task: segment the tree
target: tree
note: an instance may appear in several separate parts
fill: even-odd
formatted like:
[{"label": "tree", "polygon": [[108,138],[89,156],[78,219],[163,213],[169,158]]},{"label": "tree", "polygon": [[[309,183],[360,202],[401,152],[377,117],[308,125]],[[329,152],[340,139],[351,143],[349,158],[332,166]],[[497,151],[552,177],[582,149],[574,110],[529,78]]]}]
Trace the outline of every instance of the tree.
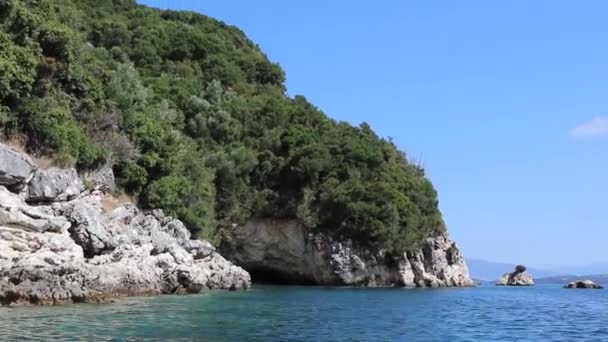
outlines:
[{"label": "tree", "polygon": [[184,221],[193,232],[220,244],[221,228],[256,217],[280,217],[300,220],[312,230],[355,241],[370,247],[398,251],[415,247],[432,232],[443,228],[436,192],[421,167],[411,164],[392,142],[380,138],[366,122],[358,126],[332,120],[302,96],[286,96],[285,73],[237,28],[196,13],[158,10],[138,5],[132,0],[75,1],[57,0],[5,0],[0,2],[0,124],[5,132],[29,137],[27,148],[35,152],[51,154],[64,163],[87,169],[101,163],[112,163],[120,185],[137,198],[142,206],[150,208],[160,207]]}]

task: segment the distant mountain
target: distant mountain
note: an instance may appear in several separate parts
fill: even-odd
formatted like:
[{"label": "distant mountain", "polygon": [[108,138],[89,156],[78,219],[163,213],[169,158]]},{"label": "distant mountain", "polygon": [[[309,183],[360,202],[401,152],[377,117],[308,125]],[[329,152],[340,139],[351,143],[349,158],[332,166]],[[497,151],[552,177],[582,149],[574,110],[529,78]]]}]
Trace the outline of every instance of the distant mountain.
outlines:
[{"label": "distant mountain", "polygon": [[604,285],[604,286],[608,285],[608,274],[597,274],[595,275],[564,275],[556,276],[541,278],[536,278],[535,280],[536,284],[562,284],[564,285],[572,281],[581,280],[591,280],[600,285]]},{"label": "distant mountain", "polygon": [[[551,269],[546,269],[530,267],[524,263],[522,264],[528,267],[528,272],[536,279],[547,279],[547,281],[555,281],[564,282],[561,280],[574,278],[581,279],[590,279],[587,277],[597,277],[597,274],[604,278],[604,274],[608,274],[608,264],[601,264],[601,263],[579,266],[570,266]],[[514,269],[516,264],[489,261],[481,259],[468,258],[467,261],[471,277],[477,279],[488,281],[492,281],[496,280],[506,272],[510,272]],[[603,282],[608,283],[608,278]],[[591,276],[583,276],[585,275],[593,275]]]},{"label": "distant mountain", "polygon": [[[479,259],[469,258],[467,262],[469,269],[472,278],[488,281],[493,281],[498,279],[505,273],[513,271],[516,265],[511,263],[505,263],[488,261]],[[541,277],[549,277],[558,275],[561,273],[555,271],[532,268],[528,267],[528,271],[534,278]]]},{"label": "distant mountain", "polygon": [[576,275],[591,275],[604,274],[608,274],[608,264],[604,263],[596,263],[587,265],[571,267],[563,267],[558,269],[559,274],[571,275],[569,274]]}]

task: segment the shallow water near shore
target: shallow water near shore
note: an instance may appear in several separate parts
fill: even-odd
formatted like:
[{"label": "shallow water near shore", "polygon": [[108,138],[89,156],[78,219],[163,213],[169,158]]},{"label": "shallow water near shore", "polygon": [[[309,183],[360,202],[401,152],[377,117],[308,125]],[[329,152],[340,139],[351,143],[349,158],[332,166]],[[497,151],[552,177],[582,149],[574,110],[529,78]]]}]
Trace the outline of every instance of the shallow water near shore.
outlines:
[{"label": "shallow water near shore", "polygon": [[492,341],[500,340],[537,341],[589,341],[608,340],[608,290],[577,290],[563,289],[558,285],[543,285],[529,288],[509,288],[489,286],[465,289],[376,289],[282,286],[256,286],[249,291],[235,292],[211,292],[206,294],[189,296],[169,296],[123,299],[114,304],[100,305],[85,304],[54,307],[0,307],[0,335],[3,340],[93,340],[97,341],[148,340],[243,341]]}]

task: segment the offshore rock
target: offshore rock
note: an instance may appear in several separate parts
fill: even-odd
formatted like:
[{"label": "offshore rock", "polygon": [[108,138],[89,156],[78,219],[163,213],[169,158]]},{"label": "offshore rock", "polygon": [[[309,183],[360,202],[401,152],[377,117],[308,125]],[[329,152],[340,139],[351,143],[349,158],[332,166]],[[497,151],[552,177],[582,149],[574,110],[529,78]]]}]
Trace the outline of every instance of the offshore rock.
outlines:
[{"label": "offshore rock", "polygon": [[464,259],[454,242],[443,232],[424,240],[421,250],[405,252],[394,257],[383,251],[375,252],[361,247],[349,241],[337,241],[323,234],[313,234],[296,220],[255,219],[242,226],[235,226],[224,240],[220,250],[227,258],[249,271],[255,280],[284,283],[374,287],[383,286],[422,287],[451,287],[474,286]]},{"label": "offshore rock", "polygon": [[498,281],[496,284],[498,286],[531,286],[535,285],[533,278],[526,272],[526,267],[522,265],[518,265],[513,272],[509,273],[505,273]]},{"label": "offshore rock", "polygon": [[570,283],[564,286],[564,288],[579,289],[603,289],[603,286],[599,285],[594,282],[590,280],[578,280],[576,281],[570,282]]}]

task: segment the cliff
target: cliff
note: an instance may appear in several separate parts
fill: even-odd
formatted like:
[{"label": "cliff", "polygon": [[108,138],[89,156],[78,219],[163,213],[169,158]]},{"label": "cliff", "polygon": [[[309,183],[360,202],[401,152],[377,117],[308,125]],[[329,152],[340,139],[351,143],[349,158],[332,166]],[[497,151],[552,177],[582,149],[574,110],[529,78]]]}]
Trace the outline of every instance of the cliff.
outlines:
[{"label": "cliff", "polygon": [[295,220],[254,219],[241,226],[234,226],[223,241],[222,252],[226,257],[251,272],[254,281],[302,284],[363,286],[373,287],[384,286],[419,287],[452,287],[473,286],[465,260],[455,244],[444,231],[424,240],[420,249],[413,251],[405,251],[396,256],[381,250],[375,251],[362,247],[352,241],[337,241],[325,234],[320,233],[314,234]]},{"label": "cliff", "polygon": [[[143,211],[129,203],[113,206],[111,197],[98,190],[86,190],[75,170],[52,168],[44,170],[38,169],[29,157],[0,144],[0,301],[3,305],[18,304],[54,304],[70,302],[103,302],[119,296],[132,295],[150,295],[176,293],[196,293],[210,289],[242,289],[250,286],[250,278],[247,272],[226,260],[206,241],[194,240],[182,222],[166,215],[161,210]],[[106,188],[112,184],[95,184],[96,180],[108,178],[106,169],[100,177],[90,176],[86,182],[96,189]]]}]

